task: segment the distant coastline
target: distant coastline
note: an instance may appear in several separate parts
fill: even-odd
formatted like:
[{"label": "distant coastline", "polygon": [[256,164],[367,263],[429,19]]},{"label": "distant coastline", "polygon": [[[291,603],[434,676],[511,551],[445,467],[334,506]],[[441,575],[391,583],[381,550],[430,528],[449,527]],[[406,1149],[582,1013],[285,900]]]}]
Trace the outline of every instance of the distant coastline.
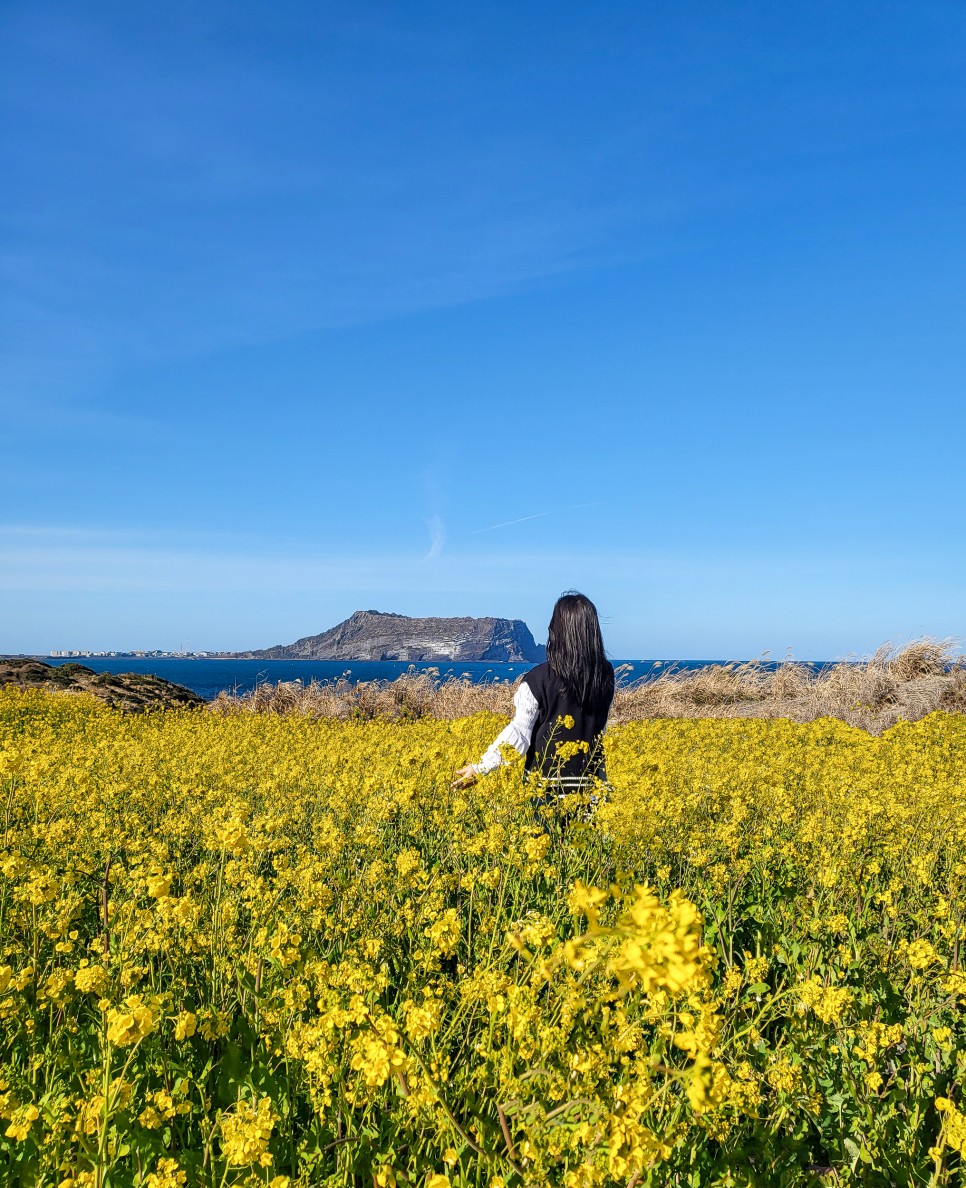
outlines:
[{"label": "distant coastline", "polygon": [[[220,692],[247,693],[259,685],[296,682],[306,686],[312,682],[357,684],[368,681],[391,681],[412,671],[431,673],[438,679],[465,678],[476,684],[513,682],[534,665],[529,662],[454,662],[263,660],[175,655],[154,657],[139,656],[87,657],[82,662],[96,671],[119,673],[132,671],[156,676],[192,690],[207,701],[214,700]],[[697,671],[724,662],[720,660],[661,661],[651,660],[615,661],[621,683],[653,679],[670,671]],[[50,663],[61,664],[80,659],[56,657]],[[808,666],[817,671],[825,665],[816,664]]]},{"label": "distant coastline", "polygon": [[73,650],[55,650],[48,653],[19,654],[32,658],[48,660],[53,658],[58,660],[91,658],[112,659],[145,659],[216,660],[220,659],[229,660],[233,659],[233,654],[201,651],[181,652],[160,650],[142,651],[95,651]]}]

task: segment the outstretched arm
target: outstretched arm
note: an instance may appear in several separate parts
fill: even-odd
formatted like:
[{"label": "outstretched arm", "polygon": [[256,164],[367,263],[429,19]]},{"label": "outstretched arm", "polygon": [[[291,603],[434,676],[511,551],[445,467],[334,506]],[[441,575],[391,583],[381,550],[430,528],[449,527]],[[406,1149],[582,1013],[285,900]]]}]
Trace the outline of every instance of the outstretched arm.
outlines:
[{"label": "outstretched arm", "polygon": [[493,770],[505,762],[500,752],[500,747],[505,744],[513,747],[518,753],[525,755],[529,747],[539,710],[538,703],[526,681],[520,683],[513,699],[515,710],[513,719],[499,734],[477,763],[468,765],[457,772],[454,787],[465,787],[474,783],[477,777]]}]

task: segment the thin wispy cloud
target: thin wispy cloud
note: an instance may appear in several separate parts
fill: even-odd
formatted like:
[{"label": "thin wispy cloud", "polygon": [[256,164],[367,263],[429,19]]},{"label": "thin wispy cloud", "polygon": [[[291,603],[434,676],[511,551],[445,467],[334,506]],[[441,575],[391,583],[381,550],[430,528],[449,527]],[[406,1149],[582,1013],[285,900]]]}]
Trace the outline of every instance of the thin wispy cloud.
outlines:
[{"label": "thin wispy cloud", "polygon": [[427,526],[429,530],[431,543],[430,548],[426,556],[426,560],[432,560],[440,556],[445,545],[446,537],[445,524],[440,516],[432,516],[427,521]]},{"label": "thin wispy cloud", "polygon": [[[210,40],[203,54],[180,56],[171,46],[172,27],[137,42],[98,17],[19,5],[8,32],[20,65],[8,84],[25,114],[15,147],[15,179],[4,196],[11,249],[0,262],[8,294],[7,322],[17,353],[0,359],[6,389],[36,396],[38,368],[48,373],[43,394],[52,395],[78,369],[99,373],[282,340],[313,330],[362,324],[512,293],[542,280],[600,264],[609,230],[624,217],[578,164],[546,170],[539,147],[518,129],[483,127],[476,136],[451,136],[445,124],[424,148],[425,109],[417,99],[435,72],[461,69],[462,37],[413,39],[403,20],[374,43],[372,28],[319,20],[309,33],[357,63],[337,84],[312,68],[311,77]],[[374,91],[395,103],[400,133],[387,137],[388,121],[363,117],[322,142],[297,130],[332,125],[332,106],[364,113]],[[92,167],[71,185],[63,185],[57,152],[73,153],[79,140]],[[206,34],[206,23],[184,16],[181,33],[188,43]],[[132,235],[127,222],[133,209],[150,234]],[[121,97],[106,119],[101,110],[104,92]],[[233,218],[210,218],[219,203],[230,203]],[[38,81],[54,73],[60,81],[55,96]],[[102,188],[97,178],[122,176],[124,185]],[[369,159],[385,161],[375,185]],[[415,64],[398,57],[400,37]],[[37,221],[38,191],[48,216]],[[136,286],[140,298],[133,308],[126,295]]]},{"label": "thin wispy cloud", "polygon": [[[353,610],[368,606],[414,614],[468,612],[525,618],[538,634],[557,592],[576,586],[596,599],[604,615],[614,656],[642,655],[639,643],[631,652],[621,638],[630,639],[644,590],[650,634],[673,642],[646,653],[686,656],[755,655],[764,648],[807,647],[812,625],[835,611],[841,622],[836,653],[874,647],[884,639],[920,634],[920,620],[938,617],[963,580],[962,565],[938,579],[919,558],[910,556],[904,585],[881,586],[878,598],[865,597],[879,571],[875,556],[810,554],[791,548],[782,555],[651,553],[606,550],[492,549],[440,553],[430,567],[423,552],[312,553],[304,547],[279,548],[277,540],[169,532],[142,533],[21,523],[0,528],[0,652],[32,651],[49,647],[162,647],[173,622],[207,648],[266,645],[330,626]],[[767,608],[751,629],[741,617],[750,603]],[[805,625],[794,639],[784,633],[793,610]],[[812,657],[829,658],[832,647],[810,647]]]},{"label": "thin wispy cloud", "polygon": [[559,514],[565,514],[571,511],[605,505],[606,501],[593,501],[586,503],[572,504],[561,508],[532,514],[504,521],[471,531],[466,535],[476,535]]},{"label": "thin wispy cloud", "polygon": [[[362,554],[339,551],[313,554],[305,549],[281,550],[269,542],[228,537],[207,539],[201,534],[143,533],[45,525],[0,525],[0,590],[25,592],[184,593],[195,591],[224,591],[239,595],[253,592],[290,591],[432,591],[517,593],[544,580],[536,575],[532,582],[520,575],[520,552],[512,550],[449,554],[445,551],[445,524],[437,517],[430,520],[431,546],[428,553],[384,552]],[[536,555],[540,567],[563,571],[581,561],[573,555],[561,556],[548,553]],[[436,563],[429,569],[425,563],[431,557]]]},{"label": "thin wispy cloud", "polygon": [[475,535],[496,530],[502,528],[537,519],[546,517],[553,514],[552,512],[540,512],[491,525],[483,528],[471,531],[468,535]]}]

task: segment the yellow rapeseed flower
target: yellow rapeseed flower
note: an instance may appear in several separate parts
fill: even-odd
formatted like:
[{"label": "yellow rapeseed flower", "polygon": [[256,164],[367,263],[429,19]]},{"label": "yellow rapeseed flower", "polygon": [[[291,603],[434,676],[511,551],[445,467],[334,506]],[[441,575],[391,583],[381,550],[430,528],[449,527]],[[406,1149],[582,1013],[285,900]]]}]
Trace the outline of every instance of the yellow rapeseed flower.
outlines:
[{"label": "yellow rapeseed flower", "polygon": [[107,1037],[109,1042],[120,1047],[136,1044],[154,1030],[158,1015],[156,1008],[149,1004],[139,994],[127,997],[119,1007],[109,1009],[107,1013]]}]

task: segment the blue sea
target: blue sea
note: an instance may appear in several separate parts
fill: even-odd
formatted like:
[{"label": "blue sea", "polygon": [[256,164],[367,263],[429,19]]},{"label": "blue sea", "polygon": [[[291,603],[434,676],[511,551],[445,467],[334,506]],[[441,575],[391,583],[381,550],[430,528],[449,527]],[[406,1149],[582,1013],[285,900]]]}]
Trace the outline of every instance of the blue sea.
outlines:
[{"label": "blue sea", "polygon": [[[152,674],[190,689],[207,700],[213,700],[222,690],[239,694],[250,692],[256,685],[298,680],[307,685],[311,682],[333,682],[342,678],[352,682],[395,679],[411,669],[418,671],[434,670],[440,678],[464,677],[476,683],[499,681],[512,682],[534,665],[527,663],[465,663],[357,662],[297,660],[269,660],[185,658],[145,658],[57,657],[46,659],[53,664],[78,663],[97,672],[125,673],[131,672]],[[621,683],[656,677],[668,669],[698,669],[723,661],[693,660],[676,662],[654,661],[615,662],[615,667],[626,666],[618,675]]]}]

